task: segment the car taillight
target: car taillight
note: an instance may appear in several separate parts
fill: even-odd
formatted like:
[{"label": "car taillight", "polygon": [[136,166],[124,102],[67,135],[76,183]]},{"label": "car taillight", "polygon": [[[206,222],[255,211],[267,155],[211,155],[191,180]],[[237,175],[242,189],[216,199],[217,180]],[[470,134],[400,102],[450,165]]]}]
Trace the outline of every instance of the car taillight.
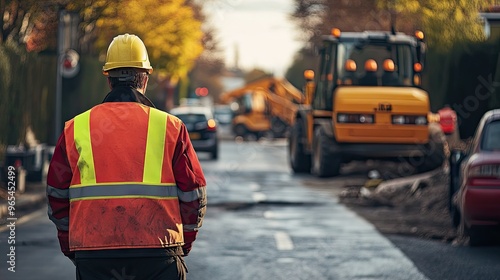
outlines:
[{"label": "car taillight", "polygon": [[428,121],[426,116],[421,116],[401,115],[393,115],[392,118],[392,124],[400,125],[404,125],[408,124],[412,125],[427,125]]},{"label": "car taillight", "polygon": [[350,114],[341,113],[337,114],[337,122],[340,123],[358,123],[362,124],[366,123],[370,124],[374,123],[374,115],[372,114]]},{"label": "car taillight", "polygon": [[216,121],[213,119],[209,119],[207,122],[207,130],[210,131],[216,131],[216,126],[217,128]]},{"label": "car taillight", "polygon": [[470,167],[467,176],[467,184],[470,186],[500,186],[500,165],[496,164],[486,164],[484,165],[479,165]]}]

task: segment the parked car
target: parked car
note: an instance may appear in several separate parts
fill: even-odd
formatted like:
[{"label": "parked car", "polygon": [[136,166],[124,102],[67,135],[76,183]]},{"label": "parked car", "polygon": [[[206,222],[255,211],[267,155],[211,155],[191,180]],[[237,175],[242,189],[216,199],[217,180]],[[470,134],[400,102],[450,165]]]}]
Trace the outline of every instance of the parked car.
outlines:
[{"label": "parked car", "polygon": [[500,108],[485,113],[478,126],[472,141],[465,151],[453,150],[450,156],[450,170],[449,203],[453,223],[458,229],[459,233],[469,237],[470,246],[483,245],[490,241],[499,228],[500,224]]},{"label": "parked car", "polygon": [[170,110],[170,113],[176,116],[183,121],[189,133],[189,136],[194,148],[198,152],[209,152],[212,159],[217,159],[219,151],[218,146],[217,125],[211,109],[207,107],[191,106],[186,106],[184,107],[178,107]]},{"label": "parked car", "polygon": [[233,112],[230,107],[229,105],[215,105],[214,111],[214,115],[219,124],[230,125],[231,125],[233,116]]},{"label": "parked car", "polygon": [[228,138],[232,136],[232,126],[233,112],[230,107],[229,105],[215,105],[214,108],[214,116],[217,122],[219,135],[223,137],[224,138]]}]

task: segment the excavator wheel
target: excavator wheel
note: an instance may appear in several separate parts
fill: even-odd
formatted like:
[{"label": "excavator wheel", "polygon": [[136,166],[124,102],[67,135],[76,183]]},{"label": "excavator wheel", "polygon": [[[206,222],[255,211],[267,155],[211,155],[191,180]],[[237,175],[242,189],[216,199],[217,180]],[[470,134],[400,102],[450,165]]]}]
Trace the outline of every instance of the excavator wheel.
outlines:
[{"label": "excavator wheel", "polygon": [[340,155],[331,152],[332,145],[336,145],[335,140],[329,137],[325,132],[322,127],[315,128],[315,134],[314,138],[313,145],[312,173],[320,177],[331,177],[339,175],[340,171],[341,163],[341,159]]},{"label": "excavator wheel", "polygon": [[291,167],[294,173],[309,173],[311,169],[311,156],[305,153],[304,145],[302,141],[305,137],[305,131],[301,125],[300,121],[296,121],[288,138],[289,154],[289,159]]},{"label": "excavator wheel", "polygon": [[245,137],[248,133],[248,131],[244,125],[240,124],[239,124],[234,127],[233,131],[236,137]]}]

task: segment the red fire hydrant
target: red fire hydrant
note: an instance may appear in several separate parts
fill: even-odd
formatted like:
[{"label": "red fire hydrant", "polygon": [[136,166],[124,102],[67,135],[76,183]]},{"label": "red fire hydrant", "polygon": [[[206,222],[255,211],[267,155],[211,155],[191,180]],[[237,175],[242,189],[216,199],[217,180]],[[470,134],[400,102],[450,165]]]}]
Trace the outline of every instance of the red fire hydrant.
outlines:
[{"label": "red fire hydrant", "polygon": [[446,107],[441,109],[437,112],[440,118],[440,125],[442,130],[446,135],[450,135],[451,134],[455,131],[457,122],[457,116],[456,112],[449,107]]}]

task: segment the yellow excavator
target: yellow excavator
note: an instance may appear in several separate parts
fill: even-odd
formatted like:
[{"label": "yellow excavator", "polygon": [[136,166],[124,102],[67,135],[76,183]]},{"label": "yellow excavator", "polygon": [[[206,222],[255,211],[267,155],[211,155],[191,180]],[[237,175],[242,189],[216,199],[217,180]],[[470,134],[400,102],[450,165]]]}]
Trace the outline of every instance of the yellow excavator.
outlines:
[{"label": "yellow excavator", "polygon": [[355,160],[372,159],[382,159],[409,162],[419,173],[442,166],[445,157],[444,148],[445,143],[443,131],[439,126],[439,115],[430,113],[429,94],[421,88],[421,77],[424,64],[425,45],[422,32],[416,32],[415,36],[392,32],[342,32],[338,29],[332,29],[332,33],[323,37],[323,48],[320,53],[320,66],[315,75],[313,70],[306,71],[305,102],[296,113],[294,124],[289,134],[289,159],[292,170],[297,173],[312,173],[320,177],[330,177],[339,175],[342,164]]},{"label": "yellow excavator", "polygon": [[296,88],[285,79],[281,79],[273,77],[263,78],[231,91],[223,93],[220,97],[220,101],[225,104],[230,104],[234,110],[234,114],[232,122],[232,130],[235,136],[246,137],[252,135],[258,138],[269,133],[276,138],[284,137],[294,122],[296,113],[298,109],[298,104],[302,103],[304,99],[302,92]]}]

